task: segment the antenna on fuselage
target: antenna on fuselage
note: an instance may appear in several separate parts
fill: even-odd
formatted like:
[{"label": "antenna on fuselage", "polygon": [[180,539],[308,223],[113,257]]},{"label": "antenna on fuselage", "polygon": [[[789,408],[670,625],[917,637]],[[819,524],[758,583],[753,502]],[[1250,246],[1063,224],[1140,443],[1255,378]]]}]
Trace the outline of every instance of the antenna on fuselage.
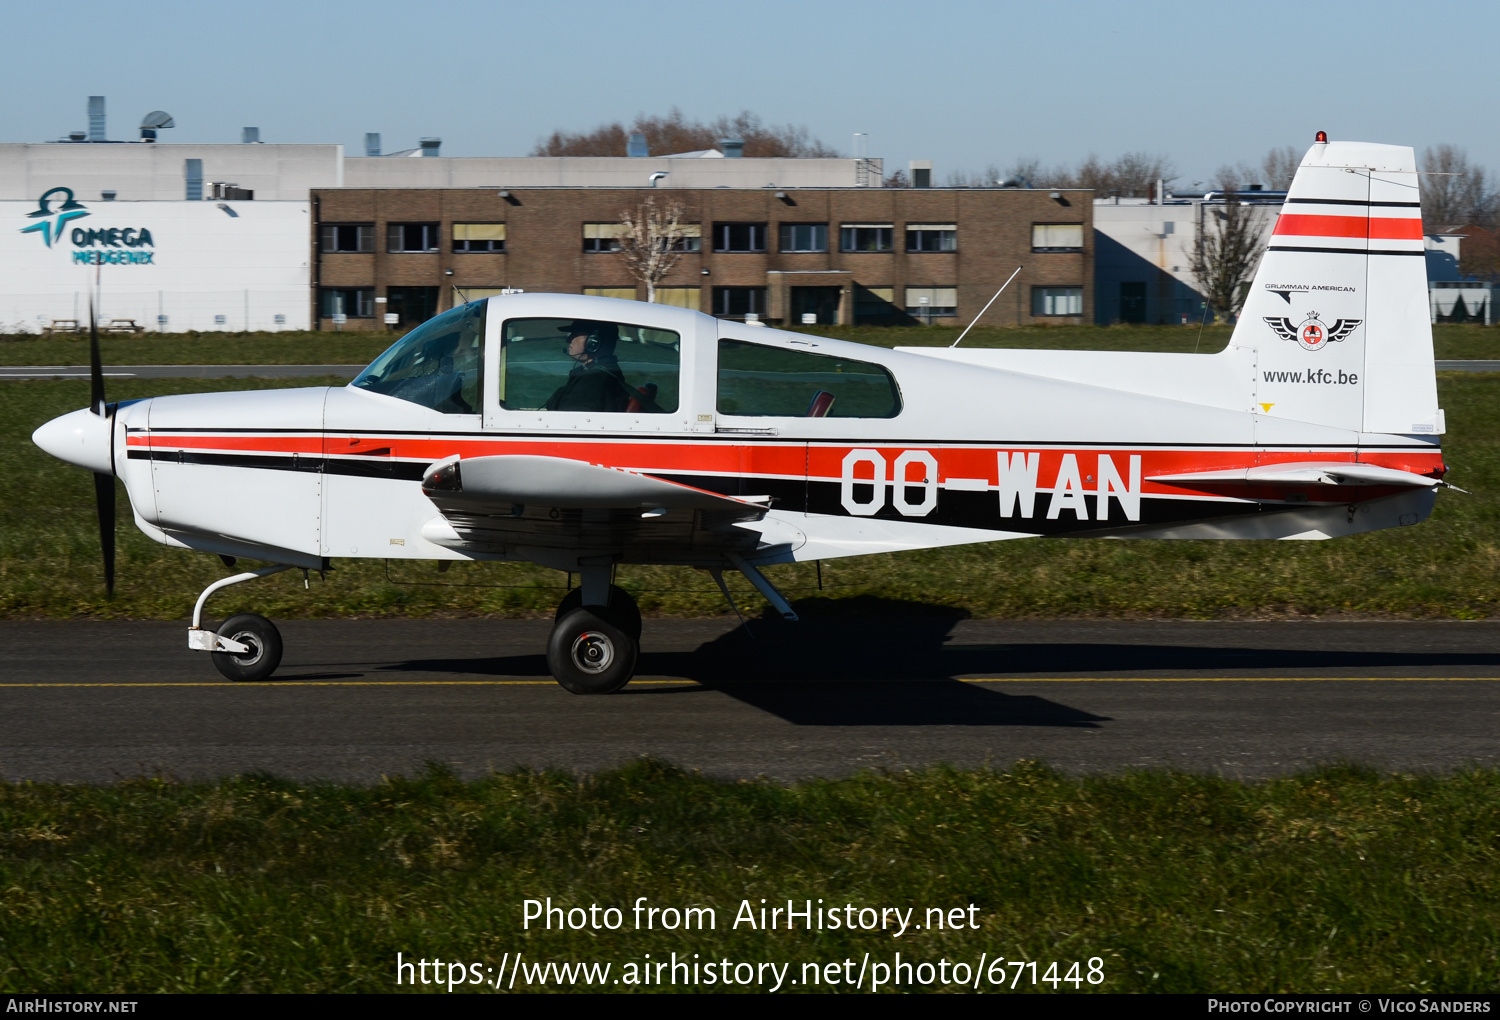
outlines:
[{"label": "antenna on fuselage", "polygon": [[998,298],[1023,267],[1019,266],[1017,268],[969,325],[950,346],[950,348],[956,347],[959,343]]}]

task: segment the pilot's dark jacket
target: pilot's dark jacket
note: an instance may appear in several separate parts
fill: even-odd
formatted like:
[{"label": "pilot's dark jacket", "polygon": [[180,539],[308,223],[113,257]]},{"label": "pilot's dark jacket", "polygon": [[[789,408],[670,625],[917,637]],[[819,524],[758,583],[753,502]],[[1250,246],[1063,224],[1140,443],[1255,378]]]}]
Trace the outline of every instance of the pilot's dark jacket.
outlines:
[{"label": "pilot's dark jacket", "polygon": [[612,356],[601,356],[590,363],[576,365],[570,372],[566,381],[543,405],[547,410],[574,411],[624,412],[632,398],[616,359]]}]

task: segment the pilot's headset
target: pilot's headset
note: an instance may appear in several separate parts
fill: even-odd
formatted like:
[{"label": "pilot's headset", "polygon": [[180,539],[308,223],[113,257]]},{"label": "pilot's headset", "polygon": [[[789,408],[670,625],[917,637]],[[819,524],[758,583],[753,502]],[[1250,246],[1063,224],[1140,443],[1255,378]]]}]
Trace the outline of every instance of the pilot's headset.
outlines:
[{"label": "pilot's headset", "polygon": [[617,324],[605,322],[597,322],[591,324],[585,340],[584,351],[592,358],[602,355],[613,355],[620,335]]}]

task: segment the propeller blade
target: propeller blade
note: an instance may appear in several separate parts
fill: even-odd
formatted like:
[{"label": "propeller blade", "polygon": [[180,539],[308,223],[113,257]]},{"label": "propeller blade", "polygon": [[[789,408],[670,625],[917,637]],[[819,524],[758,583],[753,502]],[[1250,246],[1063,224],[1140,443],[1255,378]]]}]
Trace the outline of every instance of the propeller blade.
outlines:
[{"label": "propeller blade", "polygon": [[97,473],[93,475],[95,489],[104,572],[107,595],[112,598],[115,572],[115,531],[116,501],[115,480],[112,474]]},{"label": "propeller blade", "polygon": [[90,347],[91,369],[90,373],[91,389],[90,403],[95,414],[102,416],[106,415],[102,361],[99,343],[96,310],[91,299],[90,306]]}]

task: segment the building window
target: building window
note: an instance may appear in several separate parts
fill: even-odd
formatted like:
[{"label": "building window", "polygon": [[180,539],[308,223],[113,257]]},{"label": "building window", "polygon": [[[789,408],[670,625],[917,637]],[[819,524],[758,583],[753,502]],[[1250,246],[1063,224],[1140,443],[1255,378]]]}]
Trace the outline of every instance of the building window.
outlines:
[{"label": "building window", "polygon": [[590,296],[597,296],[628,300],[637,300],[637,289],[633,286],[627,287],[584,287],[583,294]]},{"label": "building window", "polygon": [[845,252],[888,252],[893,250],[894,229],[892,224],[842,224],[841,229],[841,250]]},{"label": "building window", "polygon": [[763,223],[715,223],[714,228],[715,252],[734,253],[745,253],[764,252],[766,248],[766,233],[767,225]]},{"label": "building window", "polygon": [[1032,231],[1032,251],[1037,252],[1080,252],[1083,247],[1083,224],[1034,224]]},{"label": "building window", "polygon": [[713,292],[714,315],[723,318],[745,318],[751,315],[759,317],[765,315],[766,305],[766,287],[714,287]]},{"label": "building window", "polygon": [[440,251],[439,223],[389,223],[388,228],[388,251],[392,253],[435,252]]},{"label": "building window", "polygon": [[627,230],[623,223],[584,223],[583,228],[583,251],[587,253],[603,253],[620,251],[621,239]]},{"label": "building window", "polygon": [[934,317],[951,317],[957,315],[957,291],[955,287],[906,287],[905,292],[905,308],[908,315],[924,320]]},{"label": "building window", "polygon": [[656,303],[669,306],[685,308],[696,311],[701,309],[701,288],[695,287],[658,287],[656,291]]},{"label": "building window", "polygon": [[322,224],[320,228],[321,238],[320,250],[325,253],[346,252],[374,252],[374,224]]},{"label": "building window", "polygon": [[454,223],[453,228],[453,249],[454,253],[505,252],[506,223]]},{"label": "building window", "polygon": [[780,227],[780,251],[785,253],[798,252],[827,252],[827,223],[782,223]]},{"label": "building window", "polygon": [[374,288],[322,288],[320,298],[320,313],[322,318],[331,318],[341,314],[351,318],[369,318],[374,316]]},{"label": "building window", "polygon": [[674,236],[669,239],[667,245],[668,250],[690,253],[696,253],[701,251],[701,224],[678,224]]},{"label": "building window", "polygon": [[721,414],[747,416],[867,418],[891,418],[900,413],[902,404],[896,381],[888,370],[876,364],[798,350],[720,338],[719,349],[717,409]]},{"label": "building window", "polygon": [[911,252],[951,252],[956,250],[956,224],[908,224],[906,230],[906,251]]},{"label": "building window", "polygon": [[895,287],[884,286],[868,287],[854,284],[854,315],[856,324],[896,324],[900,317],[894,302]]},{"label": "building window", "polygon": [[1032,292],[1032,315],[1037,317],[1048,316],[1079,316],[1083,314],[1083,287],[1033,287]]}]

